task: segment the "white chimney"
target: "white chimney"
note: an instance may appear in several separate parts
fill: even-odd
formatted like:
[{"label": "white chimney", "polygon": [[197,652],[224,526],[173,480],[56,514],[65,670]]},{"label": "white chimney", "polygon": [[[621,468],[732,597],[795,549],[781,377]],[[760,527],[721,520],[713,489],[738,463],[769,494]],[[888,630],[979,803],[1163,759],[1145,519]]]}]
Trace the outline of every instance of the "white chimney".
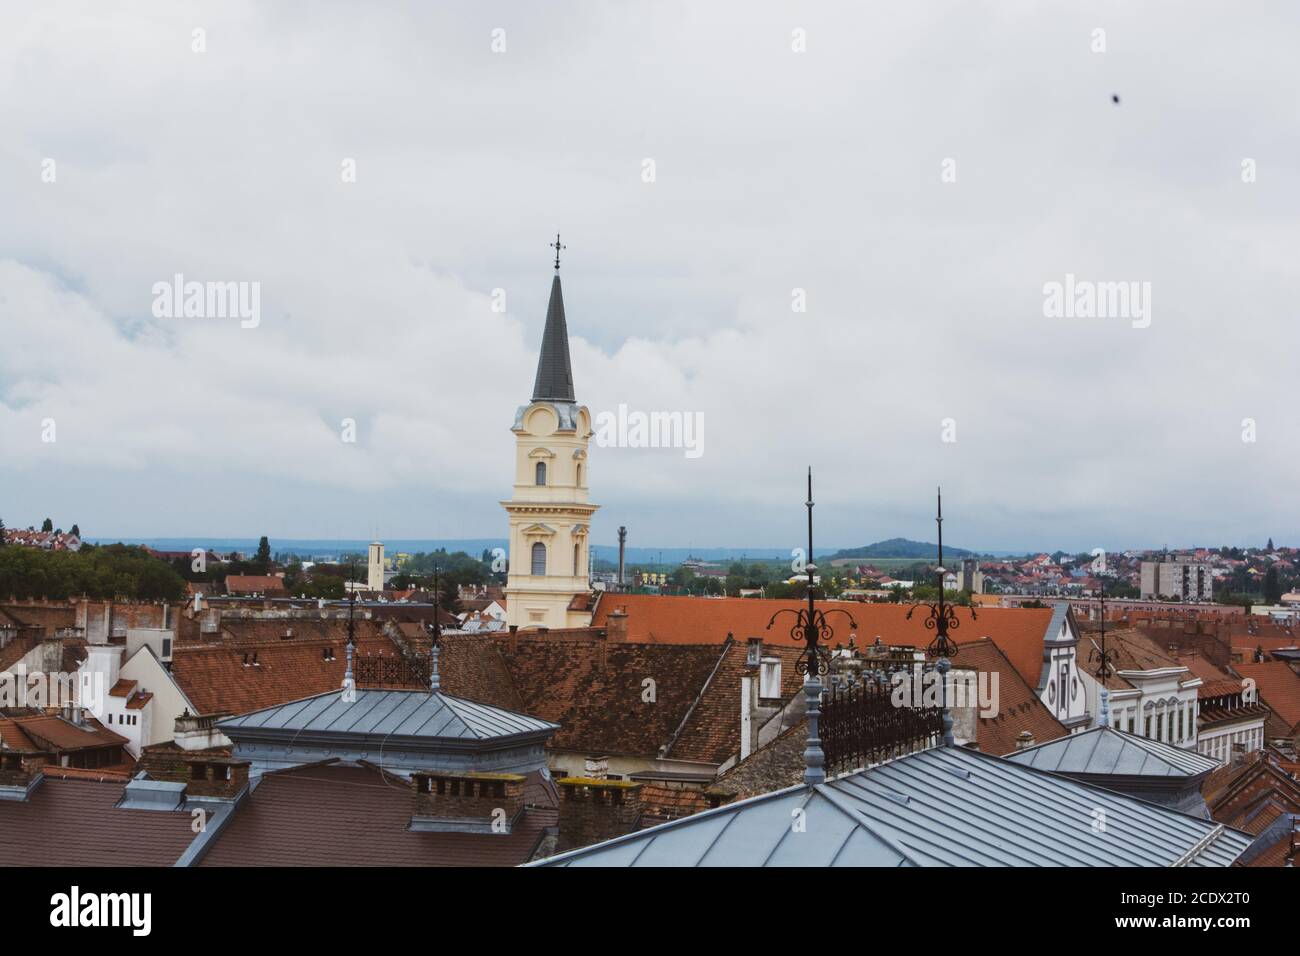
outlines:
[{"label": "white chimney", "polygon": [[87,657],[81,670],[102,675],[103,685],[106,691],[111,688],[117,682],[119,675],[122,646],[103,644],[92,644],[87,647]]}]

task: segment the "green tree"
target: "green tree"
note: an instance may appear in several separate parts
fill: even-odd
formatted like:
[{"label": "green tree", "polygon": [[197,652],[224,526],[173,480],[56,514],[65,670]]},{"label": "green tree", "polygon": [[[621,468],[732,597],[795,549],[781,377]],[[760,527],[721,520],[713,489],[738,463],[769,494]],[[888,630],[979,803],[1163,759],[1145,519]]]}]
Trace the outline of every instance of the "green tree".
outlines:
[{"label": "green tree", "polygon": [[48,516],[44,521],[42,525],[41,531],[46,533],[51,532],[55,529],[52,520]]},{"label": "green tree", "polygon": [[124,598],[142,600],[181,600],[186,592],[185,582],[167,562],[155,558],[142,548],[118,544],[103,547],[85,546],[78,552],[12,547],[0,551],[0,593],[23,599],[61,599],[81,595],[97,599]]},{"label": "green tree", "polygon": [[1270,605],[1275,605],[1280,603],[1282,592],[1276,565],[1269,567],[1265,577],[1264,586],[1264,603]]},{"label": "green tree", "polygon": [[5,544],[5,537],[6,531],[3,519],[0,519],[0,547],[3,547]]},{"label": "green tree", "polygon": [[70,531],[70,534],[79,538],[80,538],[81,534],[80,530],[78,525],[74,523]]},{"label": "green tree", "polygon": [[263,574],[266,574],[271,567],[272,559],[269,541],[266,536],[261,536],[252,564]]},{"label": "green tree", "polygon": [[459,615],[463,610],[459,598],[459,585],[454,578],[440,574],[438,581],[438,603],[440,608],[454,615]]}]

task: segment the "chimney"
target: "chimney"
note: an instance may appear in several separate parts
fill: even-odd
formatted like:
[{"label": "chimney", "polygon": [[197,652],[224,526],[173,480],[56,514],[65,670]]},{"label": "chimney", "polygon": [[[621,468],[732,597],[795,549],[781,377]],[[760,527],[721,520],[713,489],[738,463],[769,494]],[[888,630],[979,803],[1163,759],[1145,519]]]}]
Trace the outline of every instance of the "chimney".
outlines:
[{"label": "chimney", "polygon": [[182,751],[191,752],[230,746],[230,742],[216,727],[217,722],[230,714],[224,712],[207,715],[193,715],[187,711],[175,718],[173,741]]},{"label": "chimney", "polygon": [[559,833],[556,851],[561,852],[597,843],[633,832],[641,814],[641,784],[628,781],[598,780],[587,778],[563,778],[557,781],[560,792]]},{"label": "chimney", "polygon": [[606,633],[611,642],[623,643],[627,641],[627,625],[628,617],[625,607],[617,607],[608,615],[606,626]]},{"label": "chimney", "polygon": [[103,675],[103,687],[105,691],[112,688],[118,680],[122,647],[106,644],[90,644],[87,648],[87,657],[83,667],[84,672]]},{"label": "chimney", "polygon": [[437,771],[417,771],[410,776],[414,790],[410,830],[416,832],[451,832],[509,834],[524,808],[525,776],[506,773],[452,773]]},{"label": "chimney", "polygon": [[621,589],[624,584],[625,580],[624,574],[625,572],[625,551],[627,530],[625,526],[620,526],[618,530],[619,551],[618,552],[618,584]]},{"label": "chimney", "polygon": [[1036,743],[1035,737],[1029,730],[1024,730],[1017,735],[1016,744],[1016,751],[1022,751],[1034,747]]},{"label": "chimney", "polygon": [[1241,766],[1245,761],[1246,748],[1244,742],[1234,742],[1232,745],[1232,766]]},{"label": "chimney", "polygon": [[6,749],[0,752],[0,801],[26,801],[33,790],[40,785],[43,776],[43,768],[49,758],[49,754],[33,752],[18,752]]},{"label": "chimney", "polygon": [[184,759],[188,770],[186,782],[186,797],[204,797],[228,800],[235,799],[248,785],[249,761],[214,755]]}]

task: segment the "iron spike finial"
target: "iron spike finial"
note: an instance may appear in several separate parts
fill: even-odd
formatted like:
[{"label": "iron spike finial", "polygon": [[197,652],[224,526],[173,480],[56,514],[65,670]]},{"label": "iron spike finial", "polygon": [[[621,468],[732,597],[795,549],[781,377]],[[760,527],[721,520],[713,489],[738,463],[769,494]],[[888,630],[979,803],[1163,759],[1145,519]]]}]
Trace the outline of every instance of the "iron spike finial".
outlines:
[{"label": "iron spike finial", "polygon": [[557,251],[556,252],[554,266],[555,270],[558,272],[560,268],[560,252],[568,247],[560,243],[560,233],[557,231],[556,241],[549,246]]},{"label": "iron spike finial", "polygon": [[[827,621],[827,613],[816,606],[816,590],[813,585],[815,565],[812,560],[813,537],[812,532],[812,477],[810,466],[807,475],[808,493],[806,504],[808,519],[808,544],[807,561],[808,587],[806,608],[782,608],[773,614],[766,628],[770,630],[781,614],[788,613],[795,615],[795,622],[790,631],[792,639],[803,642],[804,648],[795,665],[796,673],[806,677],[804,688],[805,703],[809,729],[805,757],[804,782],[810,786],[825,782],[825,758],[819,728],[822,689],[821,674],[829,671],[827,654],[822,645],[828,644],[833,635],[833,630]],[[828,613],[844,614],[856,630],[856,623],[847,611],[836,608]]]},{"label": "iron spike finial", "polygon": [[440,590],[439,565],[435,564],[434,573],[434,602],[433,621],[430,629],[431,637],[430,666],[430,694],[440,692],[440,675],[439,670],[441,631],[440,626]]}]

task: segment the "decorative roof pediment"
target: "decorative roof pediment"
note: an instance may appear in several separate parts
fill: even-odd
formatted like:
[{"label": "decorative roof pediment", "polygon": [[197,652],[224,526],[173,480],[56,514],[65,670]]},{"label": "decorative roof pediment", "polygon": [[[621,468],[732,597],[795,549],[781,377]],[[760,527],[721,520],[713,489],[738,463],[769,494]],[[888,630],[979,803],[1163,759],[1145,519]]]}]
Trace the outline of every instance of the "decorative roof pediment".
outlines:
[{"label": "decorative roof pediment", "polygon": [[556,457],[554,453],[545,447],[538,447],[529,452],[528,457],[531,459],[553,459]]},{"label": "decorative roof pediment", "polygon": [[522,534],[529,536],[552,536],[556,534],[556,529],[543,523],[534,523],[520,529]]},{"label": "decorative roof pediment", "polygon": [[571,532],[571,536],[579,538],[586,537],[588,533],[588,526],[584,524],[573,525]]}]

